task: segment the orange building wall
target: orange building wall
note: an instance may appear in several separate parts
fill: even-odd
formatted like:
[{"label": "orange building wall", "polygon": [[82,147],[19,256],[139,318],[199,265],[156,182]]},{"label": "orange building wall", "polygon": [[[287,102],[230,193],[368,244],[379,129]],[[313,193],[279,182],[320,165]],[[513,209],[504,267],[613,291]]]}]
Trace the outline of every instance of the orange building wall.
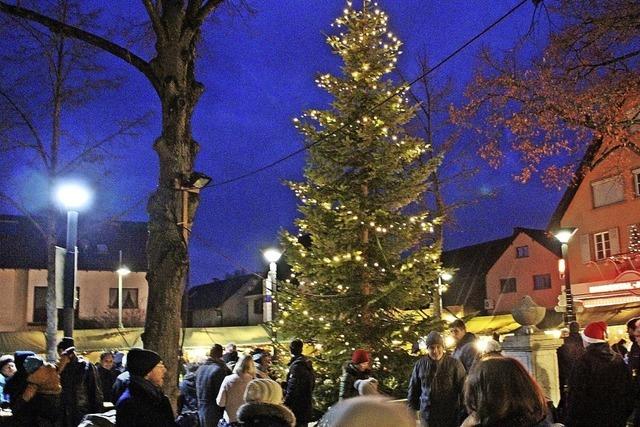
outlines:
[{"label": "orange building wall", "polygon": [[[615,279],[618,273],[612,262],[603,260],[583,263],[580,236],[588,233],[593,261],[593,234],[617,227],[618,231],[620,251],[622,253],[628,252],[629,237],[628,225],[640,223],[640,199],[634,195],[632,170],[640,168],[640,157],[626,150],[622,156],[612,155],[597,166],[585,176],[580,186],[561,220],[561,227],[578,227],[577,231],[569,243],[568,248],[568,253],[571,283],[584,283]],[[614,175],[622,173],[624,184],[624,201],[600,207],[594,208],[591,183]]]},{"label": "orange building wall", "polygon": [[[558,257],[552,252],[524,233],[520,233],[509,247],[488,272],[486,277],[487,291],[487,298],[495,300],[495,310],[488,310],[490,314],[509,313],[520,301],[526,295],[531,296],[538,305],[551,308],[557,305],[561,287],[558,271]],[[534,290],[533,275],[549,273],[551,277],[551,289]],[[516,292],[500,294],[500,280],[510,277],[516,277]],[[521,258],[516,258],[516,247],[529,246],[529,257]]]}]

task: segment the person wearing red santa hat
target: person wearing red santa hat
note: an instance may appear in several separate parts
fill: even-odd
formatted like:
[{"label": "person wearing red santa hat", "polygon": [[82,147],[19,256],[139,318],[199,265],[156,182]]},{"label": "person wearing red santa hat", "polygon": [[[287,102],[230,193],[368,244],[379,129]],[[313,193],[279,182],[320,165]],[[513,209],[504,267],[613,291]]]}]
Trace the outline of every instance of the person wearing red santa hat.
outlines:
[{"label": "person wearing red santa hat", "polygon": [[585,348],[585,352],[577,361],[570,376],[568,392],[567,414],[564,422],[567,427],[597,426],[606,427],[624,427],[633,409],[633,388],[631,375],[621,356],[612,351],[608,343],[607,324],[602,321],[589,323],[581,334]]},{"label": "person wearing red santa hat", "polygon": [[353,352],[351,360],[343,366],[343,373],[340,380],[339,396],[339,400],[341,400],[352,397],[358,396],[359,392],[355,385],[357,380],[365,380],[371,377],[371,372],[370,368],[371,356],[365,349],[358,349]]}]

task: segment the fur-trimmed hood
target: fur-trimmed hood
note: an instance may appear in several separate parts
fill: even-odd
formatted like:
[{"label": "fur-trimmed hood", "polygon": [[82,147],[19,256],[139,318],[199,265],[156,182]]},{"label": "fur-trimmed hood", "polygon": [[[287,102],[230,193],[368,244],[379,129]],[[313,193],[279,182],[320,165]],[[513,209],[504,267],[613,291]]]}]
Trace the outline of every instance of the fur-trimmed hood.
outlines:
[{"label": "fur-trimmed hood", "polygon": [[239,421],[248,425],[254,425],[250,422],[255,419],[273,418],[281,420],[289,425],[289,426],[294,427],[296,422],[295,416],[291,410],[283,405],[272,404],[268,403],[247,403],[238,408],[237,416]]}]

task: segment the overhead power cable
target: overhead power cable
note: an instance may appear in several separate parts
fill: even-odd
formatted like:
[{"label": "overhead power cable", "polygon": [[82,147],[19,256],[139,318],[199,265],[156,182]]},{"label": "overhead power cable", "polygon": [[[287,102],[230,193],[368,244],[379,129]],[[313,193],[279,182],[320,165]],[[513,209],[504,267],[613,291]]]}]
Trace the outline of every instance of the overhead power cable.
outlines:
[{"label": "overhead power cable", "polygon": [[[255,169],[235,177],[216,183],[209,184],[204,188],[213,188],[218,187],[236,182],[269,169],[325,141],[353,123],[353,121],[348,121],[329,132],[324,134],[317,140],[274,161]],[[495,21],[467,41],[431,68],[405,84],[410,87],[443,65],[471,44],[488,32],[530,0],[521,0],[520,2]],[[393,93],[385,98],[381,101],[364,110],[362,114],[369,114],[390,100],[403,93],[406,89],[402,87]]]}]

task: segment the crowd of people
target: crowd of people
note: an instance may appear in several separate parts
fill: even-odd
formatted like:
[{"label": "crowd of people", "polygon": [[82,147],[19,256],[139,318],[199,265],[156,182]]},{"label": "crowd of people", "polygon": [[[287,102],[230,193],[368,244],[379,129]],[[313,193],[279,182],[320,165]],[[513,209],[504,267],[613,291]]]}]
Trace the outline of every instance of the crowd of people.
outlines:
[{"label": "crowd of people", "polygon": [[[503,355],[498,336],[488,342],[481,352],[477,336],[467,331],[463,321],[457,320],[450,325],[450,333],[457,344],[450,355],[446,353],[443,336],[437,331],[430,332],[424,340],[425,355],[417,360],[410,375],[406,402],[392,401],[379,391],[370,353],[364,349],[356,349],[344,364],[336,404],[316,422],[319,427],[415,427],[417,414],[423,427],[548,427],[552,426],[583,427],[592,426],[613,427],[640,426],[640,406],[638,376],[640,366],[640,317],[627,323],[631,347],[626,348],[624,340],[609,346],[606,322],[591,322],[580,332],[579,324],[572,322],[563,337],[564,343],[557,351],[561,400],[557,409],[538,383],[518,360]],[[116,407],[111,414],[113,424],[119,427],[231,427],[239,426],[286,427],[307,426],[314,418],[312,398],[316,380],[312,363],[303,353],[303,342],[297,339],[290,342],[290,357],[286,378],[279,378],[272,370],[272,354],[259,347],[246,354],[240,354],[234,344],[214,345],[204,363],[186,364],[179,390],[177,417],[162,390],[166,369],[159,355],[151,350],[133,348],[125,355],[106,351],[95,365],[76,353],[73,338],[63,338],[57,346],[59,358],[55,364],[47,362],[32,352],[24,351],[0,357],[0,404],[12,410],[10,425],[21,427],[72,427],[90,425],[92,414],[104,413],[107,401]]]}]

